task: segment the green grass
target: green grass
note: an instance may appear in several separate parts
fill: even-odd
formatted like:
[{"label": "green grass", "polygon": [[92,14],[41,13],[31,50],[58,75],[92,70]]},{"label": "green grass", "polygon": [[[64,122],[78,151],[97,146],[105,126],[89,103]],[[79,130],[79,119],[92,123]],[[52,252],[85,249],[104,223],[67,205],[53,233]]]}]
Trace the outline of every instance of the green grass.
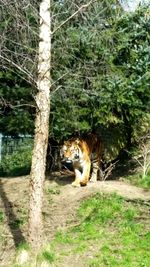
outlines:
[{"label": "green grass", "polygon": [[143,176],[139,174],[135,174],[127,177],[127,181],[128,179],[132,184],[146,189],[150,189],[150,173],[148,173],[145,177],[141,177]]},{"label": "green grass", "polygon": [[55,186],[54,188],[47,188],[47,191],[46,189],[47,194],[58,195],[60,194],[60,190],[59,186]]},{"label": "green grass", "polygon": [[53,186],[52,188],[48,187],[49,188],[45,188],[45,191],[47,198],[48,203],[51,204],[53,203],[53,195],[59,195],[61,192],[60,188],[58,187],[60,186]]},{"label": "green grass", "polygon": [[[77,212],[77,219],[76,226],[69,226],[67,232],[57,232],[55,239],[51,244],[50,255],[50,260],[64,261],[66,257],[70,257],[74,258],[78,255],[82,256],[82,265],[89,267],[103,267],[107,266],[112,267],[114,266],[119,267],[150,267],[150,233],[149,229],[150,221],[147,205],[134,204],[126,201],[122,198],[116,195],[109,195],[97,194],[83,202]],[[49,257],[49,254],[45,254],[45,259]]]},{"label": "green grass", "polygon": [[44,251],[42,254],[42,258],[47,262],[50,263],[54,262],[55,258],[55,254],[48,251]]},{"label": "green grass", "polygon": [[29,250],[30,248],[29,244],[26,242],[21,242],[23,243],[19,243],[17,247],[17,250],[20,251],[25,250]]}]

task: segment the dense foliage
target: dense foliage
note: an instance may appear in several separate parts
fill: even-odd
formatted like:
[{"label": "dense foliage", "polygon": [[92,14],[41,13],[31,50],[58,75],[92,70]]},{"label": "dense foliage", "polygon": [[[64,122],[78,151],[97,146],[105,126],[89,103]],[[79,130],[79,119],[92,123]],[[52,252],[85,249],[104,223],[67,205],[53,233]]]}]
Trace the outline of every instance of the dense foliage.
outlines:
[{"label": "dense foliage", "polygon": [[0,74],[0,81],[1,103],[2,105],[1,109],[1,113],[2,115],[0,121],[0,128],[2,133],[6,135],[11,135],[16,136],[20,133],[25,134],[33,134],[34,128],[34,111],[35,113],[34,101],[32,92],[31,88],[27,83],[27,82],[21,79],[16,75],[9,71],[1,71]]},{"label": "dense foliage", "polygon": [[[130,147],[132,141],[138,134],[144,124],[149,113],[150,99],[149,89],[150,79],[149,71],[150,59],[150,26],[149,9],[144,7],[139,9],[133,13],[125,13],[116,0],[95,2],[86,9],[81,11],[55,33],[55,29],[77,9],[77,6],[81,6],[82,1],[62,1],[53,1],[52,10],[52,29],[54,33],[52,41],[52,81],[50,135],[60,140],[69,136],[75,133],[83,133],[95,130],[99,132],[104,136],[115,140],[118,145]],[[9,134],[26,133],[33,133],[34,107],[35,83],[36,75],[34,58],[36,63],[36,50],[38,39],[36,36],[38,19],[35,11],[38,6],[34,4],[31,10],[31,4],[23,8],[23,18],[28,21],[21,29],[17,28],[17,34],[15,35],[16,22],[13,17],[8,19],[11,13],[9,8],[7,11],[5,23],[1,26],[6,34],[11,41],[5,43],[5,47],[9,48],[9,54],[12,49],[11,60],[18,59],[17,65],[21,56],[26,58],[22,66],[26,68],[26,73],[21,77],[19,69],[8,66],[3,60],[3,66],[0,73],[0,78],[2,113],[0,124],[3,133]],[[12,40],[13,36],[16,41],[21,40],[17,47],[12,46]],[[22,51],[19,47],[23,39],[24,41]],[[13,31],[8,31],[8,26],[10,23]],[[31,77],[26,78],[29,71],[31,71]],[[3,16],[7,10],[3,9]],[[29,29],[25,31],[27,24]],[[31,31],[35,31],[32,37]],[[21,12],[20,4],[18,8]],[[20,25],[20,16],[18,19]]]},{"label": "dense foliage", "polygon": [[35,85],[34,78],[36,75],[36,65],[37,61],[36,59],[38,39],[37,36],[38,31],[37,4],[32,1],[26,0],[22,2],[18,1],[13,2],[8,0],[0,4],[1,10],[1,23],[0,27],[1,35],[1,43],[0,47],[1,51],[0,70],[0,102],[1,108],[0,129],[4,134],[17,135],[20,133],[24,134],[29,133],[33,134],[34,130],[34,116],[35,110],[34,105]]},{"label": "dense foliage", "polygon": [[136,134],[137,128],[149,111],[150,96],[149,93],[149,86],[150,78],[149,73],[150,55],[149,51],[150,47],[150,19],[145,15],[146,9],[139,10],[135,13],[129,14],[123,14],[119,18],[116,14],[102,20],[101,16],[97,17],[100,11],[97,7],[95,17],[99,19],[93,26],[85,16],[84,25],[79,25],[75,23],[66,30],[61,32],[63,45],[58,45],[59,41],[59,35],[54,43],[54,55],[55,57],[54,72],[57,76],[57,64],[59,67],[59,71],[63,77],[57,82],[58,86],[52,95],[53,119],[53,130],[56,135],[60,136],[63,130],[63,135],[68,135],[75,131],[82,132],[94,130],[100,128],[118,128],[121,134],[123,133],[126,138],[128,145],[130,145],[132,136]]}]

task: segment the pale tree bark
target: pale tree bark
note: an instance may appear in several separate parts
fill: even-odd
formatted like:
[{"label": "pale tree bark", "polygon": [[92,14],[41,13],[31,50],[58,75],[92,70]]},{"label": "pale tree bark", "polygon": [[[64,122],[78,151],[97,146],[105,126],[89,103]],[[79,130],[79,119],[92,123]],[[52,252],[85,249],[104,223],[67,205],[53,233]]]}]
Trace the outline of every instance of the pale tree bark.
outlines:
[{"label": "pale tree bark", "polygon": [[36,114],[35,128],[34,147],[33,151],[31,171],[30,184],[30,191],[29,214],[29,242],[33,250],[38,251],[42,244],[42,234],[43,230],[42,213],[43,188],[45,176],[46,155],[48,140],[49,125],[50,103],[50,88],[51,84],[50,79],[51,53],[51,28],[50,5],[50,0],[42,0],[40,7],[40,18],[39,41],[39,47],[38,70],[38,77],[37,84],[38,92],[36,98],[37,109]]}]

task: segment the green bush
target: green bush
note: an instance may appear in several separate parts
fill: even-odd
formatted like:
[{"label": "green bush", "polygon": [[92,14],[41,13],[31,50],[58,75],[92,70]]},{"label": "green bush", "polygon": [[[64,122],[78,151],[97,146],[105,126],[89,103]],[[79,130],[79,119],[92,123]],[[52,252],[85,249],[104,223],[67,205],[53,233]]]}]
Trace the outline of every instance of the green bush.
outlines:
[{"label": "green bush", "polygon": [[0,165],[0,175],[3,176],[11,176],[24,175],[29,174],[31,166],[32,148],[30,147],[22,147],[22,148],[17,151],[18,152],[13,152],[12,154],[8,154],[3,157],[1,162]]}]

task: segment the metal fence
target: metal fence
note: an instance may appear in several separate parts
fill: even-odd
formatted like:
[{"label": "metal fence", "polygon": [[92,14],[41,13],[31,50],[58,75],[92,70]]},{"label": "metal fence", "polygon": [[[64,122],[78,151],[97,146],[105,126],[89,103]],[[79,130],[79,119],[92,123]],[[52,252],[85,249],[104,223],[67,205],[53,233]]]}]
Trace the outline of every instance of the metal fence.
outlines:
[{"label": "metal fence", "polygon": [[20,135],[16,137],[10,136],[5,136],[1,134],[0,135],[0,161],[2,160],[5,155],[10,155],[21,150],[31,148],[32,150],[33,144],[33,137],[29,135]]}]

